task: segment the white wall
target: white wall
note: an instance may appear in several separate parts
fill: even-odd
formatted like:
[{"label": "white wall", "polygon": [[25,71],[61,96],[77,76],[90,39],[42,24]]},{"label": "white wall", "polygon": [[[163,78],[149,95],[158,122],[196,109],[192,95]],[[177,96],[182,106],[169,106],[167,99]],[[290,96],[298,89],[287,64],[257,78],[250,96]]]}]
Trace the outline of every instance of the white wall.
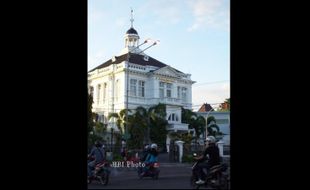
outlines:
[{"label": "white wall", "polygon": [[[192,96],[191,93],[191,87],[192,81],[190,81],[190,78],[183,79],[179,79],[167,76],[161,73],[160,75],[149,73],[148,69],[143,70],[141,65],[129,64],[132,66],[138,67],[139,68],[130,67],[131,71],[129,75],[129,90],[130,88],[130,79],[133,79],[145,81],[145,97],[138,97],[138,88],[139,86],[137,81],[137,96],[129,96],[129,109],[134,109],[139,106],[143,106],[147,108],[160,102],[159,93],[159,84],[160,80],[165,80],[165,78],[172,83],[172,101],[168,102],[170,106],[167,106],[167,117],[172,113],[178,114],[179,120],[177,123],[181,123],[181,105],[188,109],[191,109]],[[115,112],[117,113],[121,110],[126,108],[126,99],[127,76],[125,70],[125,60],[121,63],[117,64],[112,64],[109,66],[102,69],[96,70],[90,73],[88,79],[88,84],[94,88],[94,98],[93,111],[101,114],[103,113],[106,117],[110,112]],[[182,99],[182,93],[180,99],[181,100],[177,100],[177,88],[178,86],[187,88],[187,98],[185,102],[181,101]],[[104,82],[108,84],[108,91],[107,96],[104,103],[102,98],[103,94],[103,86]],[[97,104],[97,85],[101,83],[101,97],[100,102],[101,103]],[[119,90],[117,98],[116,93],[117,89],[112,87],[116,86],[115,85],[117,80],[119,80]],[[164,72],[168,70],[163,69],[162,71]],[[188,83],[184,82],[186,79]]]},{"label": "white wall", "polygon": [[[208,117],[213,116],[214,116],[217,121],[224,119],[228,121],[228,123],[220,124],[222,123],[217,123],[217,124],[222,132],[229,135],[225,135],[222,140],[224,141],[224,145],[230,145],[230,112],[221,112],[211,111]],[[197,114],[203,116],[207,121],[207,118],[206,117],[208,113],[206,112],[196,112]]]}]

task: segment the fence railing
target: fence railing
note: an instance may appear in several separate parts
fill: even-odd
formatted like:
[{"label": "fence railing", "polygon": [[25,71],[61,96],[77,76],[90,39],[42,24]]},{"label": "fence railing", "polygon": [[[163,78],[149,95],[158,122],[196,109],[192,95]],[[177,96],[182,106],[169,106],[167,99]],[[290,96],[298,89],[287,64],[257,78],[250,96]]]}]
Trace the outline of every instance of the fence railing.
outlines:
[{"label": "fence railing", "polygon": [[183,149],[184,155],[189,154],[198,153],[198,154],[203,152],[204,148],[204,146],[203,145],[195,144],[190,144],[192,145],[188,144],[184,144]]},{"label": "fence railing", "polygon": [[[194,144],[184,144],[183,147],[183,155],[192,155],[193,153],[197,153],[199,155],[203,153],[204,149],[204,145]],[[218,146],[222,146],[224,147],[219,149],[223,151],[224,152],[220,152],[221,157],[226,158],[224,159],[229,159],[230,155],[230,145],[220,145]]]}]

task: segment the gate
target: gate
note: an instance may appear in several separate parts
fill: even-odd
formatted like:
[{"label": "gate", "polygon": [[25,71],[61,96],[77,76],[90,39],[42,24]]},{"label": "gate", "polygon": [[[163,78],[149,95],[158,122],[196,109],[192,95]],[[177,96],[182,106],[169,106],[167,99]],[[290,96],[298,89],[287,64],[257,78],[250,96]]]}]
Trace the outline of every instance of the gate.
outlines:
[{"label": "gate", "polygon": [[169,149],[169,161],[174,162],[178,162],[179,160],[179,148],[172,139],[170,142]]}]

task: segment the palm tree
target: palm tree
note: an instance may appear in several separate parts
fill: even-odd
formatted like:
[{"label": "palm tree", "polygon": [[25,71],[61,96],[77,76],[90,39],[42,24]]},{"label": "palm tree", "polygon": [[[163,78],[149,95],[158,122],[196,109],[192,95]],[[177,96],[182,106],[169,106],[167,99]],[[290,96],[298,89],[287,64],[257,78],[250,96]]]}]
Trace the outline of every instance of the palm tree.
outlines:
[{"label": "palm tree", "polygon": [[151,141],[150,133],[151,127],[160,123],[162,126],[163,122],[160,122],[164,120],[165,120],[166,114],[165,105],[163,104],[159,104],[146,109],[144,107],[140,106],[136,108],[136,112],[135,116],[138,118],[140,118],[139,123],[139,125],[146,129],[144,142],[149,144]]},{"label": "palm tree", "polygon": [[182,123],[188,123],[190,129],[195,129],[196,137],[196,141],[200,134],[201,134],[205,131],[206,121],[204,117],[198,115],[192,111],[191,110],[182,108]]},{"label": "palm tree", "polygon": [[207,120],[207,126],[210,125],[211,121],[213,123],[216,123],[216,120],[214,116],[209,116]]},{"label": "palm tree", "polygon": [[135,148],[142,147],[143,145],[144,140],[147,126],[146,118],[145,117],[146,113],[146,109],[141,106],[140,106],[136,108],[136,112],[128,119],[130,119],[129,132],[131,136],[131,137],[128,142],[128,146],[131,148]]},{"label": "palm tree", "polygon": [[88,137],[88,144],[89,148],[93,145],[96,140],[102,140],[102,136],[101,136],[97,134],[102,134],[104,131],[105,130],[101,123],[97,122],[95,118],[97,117],[97,114],[92,112],[92,110],[93,98],[91,94],[88,94],[88,121],[87,125]]},{"label": "palm tree", "polygon": [[219,127],[216,123],[216,120],[214,116],[210,116],[209,115],[208,120],[207,126],[208,134],[213,136],[216,137],[217,135],[221,135],[222,133],[220,131]]},{"label": "palm tree", "polygon": [[223,104],[222,102],[218,111],[230,111],[230,98],[228,98],[226,99],[225,100]]},{"label": "palm tree", "polygon": [[[119,113],[111,113],[108,115],[108,119],[112,118],[116,118],[116,124],[119,130],[121,135],[123,135],[125,131],[124,128],[125,125],[128,126],[126,123],[126,109],[121,110]],[[131,111],[132,110],[128,110],[129,114]]]},{"label": "palm tree", "polygon": [[194,124],[193,124],[195,129],[199,129],[196,131],[198,131],[197,136],[201,136],[199,135],[205,132],[204,131],[206,130],[206,121],[204,117],[200,115],[198,117],[196,114],[196,119],[194,120]]}]

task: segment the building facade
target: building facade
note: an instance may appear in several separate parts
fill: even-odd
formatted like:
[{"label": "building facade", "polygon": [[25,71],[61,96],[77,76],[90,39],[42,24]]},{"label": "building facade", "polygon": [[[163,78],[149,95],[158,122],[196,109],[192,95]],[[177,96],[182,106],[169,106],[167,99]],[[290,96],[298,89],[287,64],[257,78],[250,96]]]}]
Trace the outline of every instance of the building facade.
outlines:
[{"label": "building facade", "polygon": [[188,124],[181,123],[181,107],[188,109],[192,109],[192,84],[195,82],[191,80],[191,75],[182,72],[174,68],[155,59],[148,55],[140,49],[138,32],[132,27],[133,20],[132,18],[131,27],[126,33],[124,38],[125,46],[117,56],[113,56],[107,61],[88,72],[88,87],[89,91],[93,96],[93,111],[99,115],[99,120],[108,125],[108,131],[112,128],[116,131],[118,130],[114,121],[108,119],[108,113],[117,113],[126,108],[133,110],[139,106],[143,106],[147,109],[152,106],[162,103],[166,105],[167,120],[169,124],[167,128],[168,132],[172,131],[177,132],[188,132]]},{"label": "building facade", "polygon": [[226,135],[224,135],[222,140],[224,143],[224,145],[230,146],[230,112],[228,111],[219,111],[199,112],[198,110],[197,114],[203,116],[207,121],[207,117],[213,116],[215,118],[216,122],[216,123],[219,127],[220,131],[224,133]]}]

